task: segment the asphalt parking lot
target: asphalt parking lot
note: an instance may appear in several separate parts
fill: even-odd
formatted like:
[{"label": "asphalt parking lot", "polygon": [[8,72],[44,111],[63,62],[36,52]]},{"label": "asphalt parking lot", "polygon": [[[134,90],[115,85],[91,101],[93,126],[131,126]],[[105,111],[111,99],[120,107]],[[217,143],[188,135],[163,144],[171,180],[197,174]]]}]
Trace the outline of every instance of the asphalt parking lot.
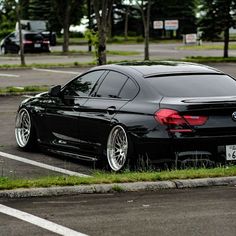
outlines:
[{"label": "asphalt parking lot", "polygon": [[[14,125],[17,108],[19,104],[23,98],[20,96],[7,96],[3,97],[0,97],[0,121],[1,125],[0,146],[0,151],[4,153],[11,154],[41,163],[50,165],[50,166],[81,173],[86,174],[90,174],[93,169],[93,163],[87,163],[80,165],[81,161],[75,160],[70,160],[66,158],[50,155],[37,150],[37,152],[24,152],[17,148],[15,141],[14,134]],[[36,166],[31,164],[27,164],[21,161],[16,161],[12,159],[7,158],[0,154],[0,176],[8,176],[16,178],[32,178],[42,176],[58,175],[60,172]]]},{"label": "asphalt parking lot", "polygon": [[57,235],[80,236],[84,235],[99,236],[117,235],[130,236],[151,236],[155,235],[168,236],[172,235],[179,236],[200,236],[204,235],[211,236],[236,236],[236,225],[234,220],[236,216],[236,209],[235,205],[236,197],[236,186],[226,187],[201,188],[177,190],[162,190],[155,192],[114,193],[104,194],[85,194],[73,196],[47,198],[7,199],[0,199],[0,235],[6,235],[10,236],[39,235]]}]

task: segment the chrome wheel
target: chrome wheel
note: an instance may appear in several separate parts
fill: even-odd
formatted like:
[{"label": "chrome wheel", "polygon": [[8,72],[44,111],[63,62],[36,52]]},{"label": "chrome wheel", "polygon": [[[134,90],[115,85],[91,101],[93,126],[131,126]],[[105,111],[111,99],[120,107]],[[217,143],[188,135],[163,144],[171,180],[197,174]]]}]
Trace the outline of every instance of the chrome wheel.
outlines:
[{"label": "chrome wheel", "polygon": [[15,134],[16,140],[18,145],[22,148],[27,147],[28,144],[30,139],[31,129],[31,121],[30,116],[27,110],[25,109],[21,109],[18,114],[16,119]]},{"label": "chrome wheel", "polygon": [[107,147],[107,157],[109,165],[112,170],[117,171],[121,170],[124,166],[126,162],[127,158],[128,150],[128,139],[125,130],[120,125],[116,125],[111,131],[108,138]]}]

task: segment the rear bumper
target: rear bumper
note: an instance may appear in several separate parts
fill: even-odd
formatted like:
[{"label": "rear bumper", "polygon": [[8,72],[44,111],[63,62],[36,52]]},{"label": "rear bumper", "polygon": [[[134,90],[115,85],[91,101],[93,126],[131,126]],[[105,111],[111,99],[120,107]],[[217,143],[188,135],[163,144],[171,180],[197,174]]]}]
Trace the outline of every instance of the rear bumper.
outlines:
[{"label": "rear bumper", "polygon": [[143,139],[138,141],[135,146],[136,151],[139,155],[148,157],[152,162],[160,163],[163,162],[176,162],[176,160],[183,161],[181,160],[200,158],[204,159],[208,159],[217,163],[226,163],[226,145],[236,145],[236,136],[229,136],[225,137],[219,136],[217,137],[205,137],[177,138],[155,139]]}]

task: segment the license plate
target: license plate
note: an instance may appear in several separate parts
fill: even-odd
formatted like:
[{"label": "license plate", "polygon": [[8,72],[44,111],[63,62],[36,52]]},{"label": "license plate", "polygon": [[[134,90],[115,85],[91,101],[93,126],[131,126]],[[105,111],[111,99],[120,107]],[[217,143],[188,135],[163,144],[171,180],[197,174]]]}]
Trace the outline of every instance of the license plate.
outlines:
[{"label": "license plate", "polygon": [[227,145],[226,148],[226,160],[230,161],[235,160],[236,160],[236,145]]},{"label": "license plate", "polygon": [[34,44],[35,49],[36,48],[40,48],[41,46],[41,44]]}]

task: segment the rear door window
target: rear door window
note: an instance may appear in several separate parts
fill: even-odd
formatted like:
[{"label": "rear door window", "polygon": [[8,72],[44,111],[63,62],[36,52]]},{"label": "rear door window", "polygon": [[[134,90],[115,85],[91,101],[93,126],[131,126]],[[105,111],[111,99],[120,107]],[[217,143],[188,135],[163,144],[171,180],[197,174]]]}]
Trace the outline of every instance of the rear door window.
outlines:
[{"label": "rear door window", "polygon": [[129,78],[125,75],[114,71],[110,71],[103,81],[96,94],[97,97],[101,97],[116,98],[120,98],[119,95],[121,90],[125,84],[128,79]]}]

